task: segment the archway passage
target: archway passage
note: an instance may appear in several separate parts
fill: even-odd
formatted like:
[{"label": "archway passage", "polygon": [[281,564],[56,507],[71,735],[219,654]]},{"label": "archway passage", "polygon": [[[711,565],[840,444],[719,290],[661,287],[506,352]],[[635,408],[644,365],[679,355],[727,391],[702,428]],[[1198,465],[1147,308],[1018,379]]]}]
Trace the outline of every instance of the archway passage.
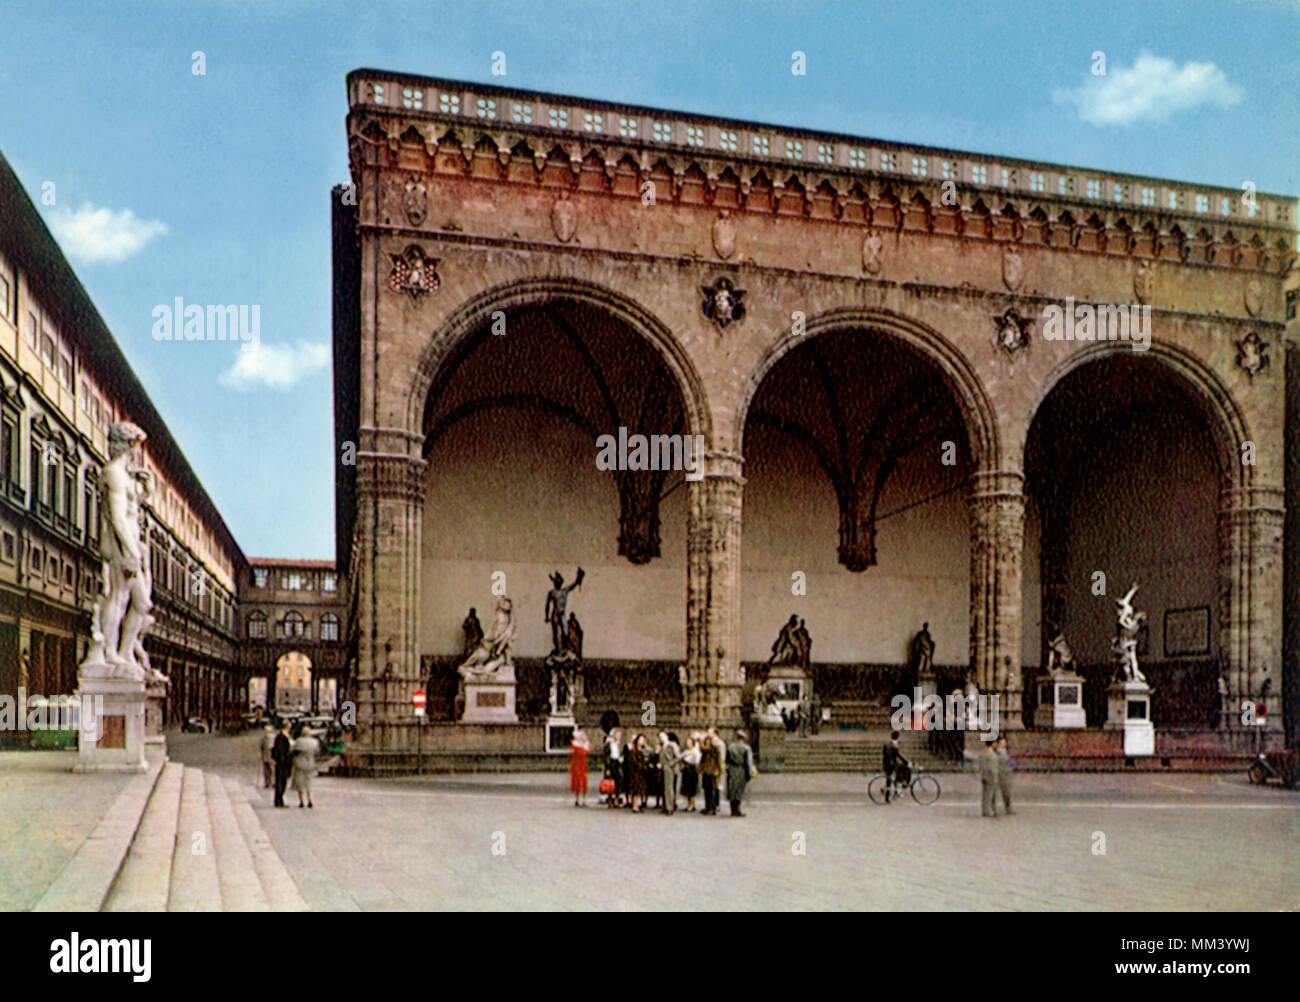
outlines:
[{"label": "archway passage", "polygon": [[[680,448],[688,431],[682,391],[657,350],[631,325],[599,306],[572,300],[554,299],[489,314],[448,353],[434,378],[424,411],[426,482],[422,533],[421,650],[426,657],[461,653],[461,625],[471,605],[485,623],[498,594],[510,595],[515,609],[517,658],[543,658],[551,649],[552,636],[543,614],[550,573],[559,570],[568,584],[577,565],[587,571],[583,589],[568,600],[585,634],[584,656],[620,660],[682,659],[684,652],[687,492]],[[615,441],[613,470],[601,460],[603,435]],[[656,444],[680,447],[636,452],[639,441]]]},{"label": "archway passage", "polygon": [[277,711],[298,711],[307,713],[312,711],[312,663],[309,657],[299,651],[291,651],[278,658],[276,666],[275,699]]},{"label": "archway passage", "polygon": [[[1090,727],[1105,722],[1107,688],[1115,673],[1116,600],[1137,582],[1136,607],[1147,614],[1147,627],[1138,647],[1142,668],[1153,688],[1152,711],[1156,725],[1212,726],[1217,722],[1220,663],[1219,609],[1223,600],[1218,515],[1221,491],[1230,485],[1212,412],[1206,401],[1177,373],[1159,361],[1126,351],[1083,364],[1064,376],[1043,401],[1030,427],[1025,455],[1028,508],[1025,557],[1024,660],[1028,674],[1046,663],[1046,643],[1062,631],[1087,682],[1084,693]],[[1032,701],[1034,686],[1026,684],[1027,700]]]},{"label": "archway passage", "polygon": [[[897,684],[912,636],[928,621],[936,644],[935,663],[961,674],[969,660],[970,525],[965,492],[972,471],[970,440],[949,378],[922,351],[895,335],[853,326],[821,333],[792,349],[763,377],[747,413],[744,434],[745,477],[745,538],[743,556],[742,650],[747,662],[767,661],[775,633],[792,612],[804,619],[814,643],[812,660],[823,665],[874,666],[875,692],[856,668],[843,693],[846,698],[875,698]],[[834,698],[825,678],[821,696]]]}]

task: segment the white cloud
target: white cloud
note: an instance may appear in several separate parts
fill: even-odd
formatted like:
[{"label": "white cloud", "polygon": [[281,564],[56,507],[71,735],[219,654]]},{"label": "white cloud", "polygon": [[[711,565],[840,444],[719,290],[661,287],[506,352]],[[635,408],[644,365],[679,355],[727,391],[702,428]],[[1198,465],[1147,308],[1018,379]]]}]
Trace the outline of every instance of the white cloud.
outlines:
[{"label": "white cloud", "polygon": [[296,346],[267,344],[259,342],[251,342],[239,347],[234,365],[219,376],[219,382],[230,389],[245,390],[261,387],[281,390],[290,388],[305,378],[327,367],[331,361],[330,348],[324,344],[299,341]]},{"label": "white cloud", "polygon": [[160,221],[139,219],[129,208],[117,212],[105,207],[99,209],[87,201],[75,210],[56,208],[49,214],[49,225],[56,239],[69,258],[84,263],[115,263],[123,261],[140,251],[152,240],[169,232],[168,226]]},{"label": "white cloud", "polygon": [[1188,62],[1179,67],[1171,60],[1158,57],[1145,50],[1140,53],[1132,67],[1116,67],[1103,76],[1090,76],[1082,86],[1072,90],[1057,90],[1053,95],[1054,104],[1075,104],[1080,119],[1094,125],[1127,125],[1145,121],[1160,121],[1175,113],[1210,104],[1225,108],[1238,104],[1245,95],[1241,88],[1229,82],[1224,74],[1213,62]]}]

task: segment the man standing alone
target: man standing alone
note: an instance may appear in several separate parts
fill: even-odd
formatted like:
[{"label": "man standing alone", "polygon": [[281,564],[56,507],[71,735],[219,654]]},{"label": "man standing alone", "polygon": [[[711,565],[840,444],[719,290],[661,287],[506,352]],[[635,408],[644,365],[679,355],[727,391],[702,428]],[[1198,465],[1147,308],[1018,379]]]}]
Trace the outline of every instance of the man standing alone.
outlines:
[{"label": "man standing alone", "polygon": [[727,791],[731,816],[740,817],[745,816],[741,810],[741,804],[747,784],[757,773],[751,747],[747,744],[745,732],[737,731],[736,738],[726,750],[727,776]]},{"label": "man standing alone", "polygon": [[260,744],[260,754],[262,770],[263,788],[270,789],[273,785],[273,769],[272,750],[274,742],[275,730],[270,724],[264,726]]},{"label": "man standing alone", "polygon": [[992,744],[988,743],[979,756],[979,766],[981,786],[981,801],[982,815],[986,817],[996,817],[996,795],[998,775],[998,760]]},{"label": "man standing alone", "polygon": [[997,785],[1001,795],[1005,812],[1009,815],[1014,813],[1011,806],[1011,774],[1012,770],[1007,743],[1005,736],[1001,736],[993,743],[997,766]]},{"label": "man standing alone", "polygon": [[274,806],[282,808],[287,806],[284,802],[284,794],[290,778],[293,757],[291,740],[289,734],[289,724],[287,720],[282,722],[280,730],[276,737],[272,747],[272,757],[274,764]]}]

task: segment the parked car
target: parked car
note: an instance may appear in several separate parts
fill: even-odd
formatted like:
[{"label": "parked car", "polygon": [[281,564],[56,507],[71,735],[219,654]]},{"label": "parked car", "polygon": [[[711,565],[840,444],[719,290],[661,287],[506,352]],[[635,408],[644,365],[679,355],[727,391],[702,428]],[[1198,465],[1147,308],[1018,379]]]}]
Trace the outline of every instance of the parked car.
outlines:
[{"label": "parked car", "polygon": [[263,707],[257,707],[251,711],[241,715],[241,722],[246,729],[256,728],[262,726],[266,721],[265,711]]},{"label": "parked car", "polygon": [[182,732],[211,734],[211,727],[208,721],[202,718],[196,717],[190,717],[184,723],[182,727]]}]

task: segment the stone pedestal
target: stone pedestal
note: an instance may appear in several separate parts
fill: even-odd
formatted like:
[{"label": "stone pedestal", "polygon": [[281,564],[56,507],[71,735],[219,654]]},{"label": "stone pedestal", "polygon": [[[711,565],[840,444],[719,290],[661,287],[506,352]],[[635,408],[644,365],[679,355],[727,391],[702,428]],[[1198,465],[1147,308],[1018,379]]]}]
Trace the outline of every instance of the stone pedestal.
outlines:
[{"label": "stone pedestal", "polygon": [[555,754],[568,753],[574,730],[577,726],[576,721],[572,713],[562,713],[548,715],[545,736],[545,751],[549,754]]},{"label": "stone pedestal", "polygon": [[1146,682],[1128,681],[1117,681],[1110,686],[1108,704],[1108,718],[1105,727],[1112,730],[1122,729],[1124,734],[1124,752],[1126,756],[1138,756],[1153,755],[1155,751],[1154,735],[1155,731],[1150,712],[1150,687]]},{"label": "stone pedestal", "polygon": [[1082,697],[1084,679],[1072,671],[1057,671],[1038,681],[1038,704],[1035,710],[1035,725],[1042,728],[1065,729],[1083,729],[1086,725],[1086,717]]},{"label": "stone pedestal", "polygon": [[146,686],[142,680],[82,676],[77,694],[81,705],[79,756],[74,772],[145,772],[148,767],[146,756]]},{"label": "stone pedestal", "polygon": [[151,762],[167,759],[166,740],[163,731],[163,708],[165,704],[168,683],[164,681],[153,681],[146,684],[145,732],[146,758]]},{"label": "stone pedestal", "polygon": [[465,704],[461,721],[465,723],[488,723],[511,724],[518,722],[516,707],[516,683],[512,673],[508,680],[502,679],[480,681],[467,679],[464,684]]}]

